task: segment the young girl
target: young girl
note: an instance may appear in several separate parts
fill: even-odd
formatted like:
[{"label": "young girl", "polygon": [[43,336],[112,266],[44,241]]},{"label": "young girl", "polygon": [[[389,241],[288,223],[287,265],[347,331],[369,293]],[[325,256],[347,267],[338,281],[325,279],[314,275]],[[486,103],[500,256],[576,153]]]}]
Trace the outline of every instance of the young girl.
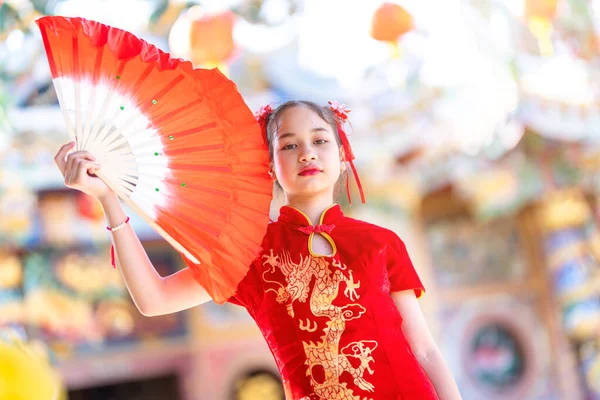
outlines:
[{"label": "young girl", "polygon": [[[287,399],[376,399],[380,400],[403,399],[461,399],[456,385],[429,331],[417,300],[424,290],[401,240],[392,231],[344,216],[339,206],[333,203],[335,189],[353,155],[342,126],[348,110],[336,103],[323,107],[307,101],[290,101],[273,110],[264,106],[259,116],[269,147],[271,161],[269,173],[283,191],[285,203],[276,222],[270,224],[263,240],[263,252],[255,261],[229,301],[245,307],[259,326],[274,356],[282,377]],[[68,186],[85,192],[101,202],[110,227],[121,227],[111,233],[121,272],[131,295],[140,312],[147,316],[177,312],[209,301],[210,297],[195,281],[189,268],[163,278],[154,269],[137,237],[131,228],[116,196],[94,173],[99,167],[90,153],[80,151],[67,154],[74,144],[62,146],[55,159]]]}]

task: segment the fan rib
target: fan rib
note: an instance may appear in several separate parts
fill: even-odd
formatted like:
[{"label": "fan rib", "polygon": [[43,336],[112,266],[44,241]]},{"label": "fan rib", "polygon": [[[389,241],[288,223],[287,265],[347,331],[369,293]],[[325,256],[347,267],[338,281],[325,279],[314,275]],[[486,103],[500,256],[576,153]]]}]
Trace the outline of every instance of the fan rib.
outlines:
[{"label": "fan rib", "polygon": [[96,90],[97,84],[100,80],[100,76],[101,68],[103,57],[103,52],[101,47],[96,50],[96,56],[94,64],[94,69],[92,75],[92,80],[91,84],[92,92],[90,96],[90,102],[88,106],[88,114],[86,117],[86,125],[84,131],[86,138],[84,142],[84,148],[87,148],[91,135],[92,130],[93,112],[95,107],[96,101]]},{"label": "fan rib", "polygon": [[120,175],[120,179],[132,185],[132,186],[134,189],[137,185],[138,180],[137,176],[135,176],[128,174],[122,174],[124,175]]},{"label": "fan rib", "polygon": [[174,137],[183,137],[195,134],[198,134],[206,130],[214,128],[217,126],[217,122],[211,122],[200,126],[191,128],[181,131],[165,133]]},{"label": "fan rib", "polygon": [[100,153],[103,154],[108,152],[112,148],[120,147],[121,145],[125,145],[127,142],[125,138],[117,131],[115,127],[105,125],[102,129],[98,137],[101,137],[100,141],[97,141],[90,146],[90,151],[94,154]]},{"label": "fan rib", "polygon": [[[198,184],[186,184],[187,190],[192,191],[200,191],[205,193],[223,198],[229,198],[231,194],[227,191],[221,190],[219,189]],[[167,182],[176,185],[180,185],[181,181],[176,179],[170,178],[166,178]]]},{"label": "fan rib", "polygon": [[119,176],[127,176],[132,177],[135,181],[135,183],[136,187],[140,176],[139,171],[138,171],[134,169],[121,170],[120,168],[119,173],[118,177]]},{"label": "fan rib", "polygon": [[[81,137],[82,129],[81,105],[79,85],[79,79],[77,79],[73,87],[74,91],[75,107],[75,121],[77,141],[76,146],[76,150],[82,150],[82,144],[83,138]],[[79,57],[78,40],[78,36],[72,36],[72,50],[73,70],[74,76],[79,77],[81,76],[80,72]]]},{"label": "fan rib", "polygon": [[165,95],[173,89],[176,88],[174,87],[186,78],[183,74],[180,74],[177,76],[162,89],[157,93],[155,99],[158,100],[162,99]]},{"label": "fan rib", "polygon": [[193,171],[219,172],[231,173],[231,167],[227,166],[220,167],[218,166],[190,165],[192,164],[180,164],[170,163],[169,166],[170,168],[175,169]]},{"label": "fan rib", "polygon": [[210,145],[190,147],[178,149],[168,150],[166,151],[166,155],[170,156],[183,155],[189,155],[190,153],[201,152],[220,150],[224,149],[224,144],[216,144],[214,145]]},{"label": "fan rib", "polygon": [[68,114],[68,106],[65,100],[60,83],[55,82],[54,84],[61,111],[63,115],[65,122],[68,134],[71,140],[76,141],[76,136],[75,131],[72,125],[70,117]]},{"label": "fan rib", "polygon": [[136,185],[133,185],[127,181],[122,178],[120,178],[120,186],[125,189],[127,189],[132,194],[136,187]]},{"label": "fan rib", "polygon": [[101,121],[102,116],[106,113],[109,104],[112,99],[113,93],[114,95],[114,90],[108,90],[108,96],[104,100],[96,118],[94,121],[91,136],[92,144],[96,141],[98,137],[103,125]]},{"label": "fan rib", "polygon": [[46,51],[49,67],[51,72],[51,76],[54,78],[58,77],[58,71],[57,73],[56,63],[54,55],[53,48],[50,43],[48,35],[46,26],[41,25],[40,28],[42,35],[43,44]]},{"label": "fan rib", "polygon": [[178,108],[163,115],[155,117],[153,120],[154,124],[160,125],[166,120],[171,119],[176,116],[180,113],[188,110],[196,106],[201,104],[204,100],[201,98],[199,98],[194,101],[186,104]]},{"label": "fan rib", "polygon": [[132,87],[132,97],[137,97],[138,94],[142,86],[142,83],[146,80],[153,70],[154,69],[154,65],[149,63],[147,67],[144,71],[139,77]]},{"label": "fan rib", "polygon": [[91,85],[91,89],[92,91],[89,99],[88,108],[86,116],[82,135],[83,137],[82,141],[83,143],[82,148],[89,148],[88,142],[89,143],[91,128],[92,130],[91,122],[93,115],[93,110],[95,105],[96,93],[96,85]]}]

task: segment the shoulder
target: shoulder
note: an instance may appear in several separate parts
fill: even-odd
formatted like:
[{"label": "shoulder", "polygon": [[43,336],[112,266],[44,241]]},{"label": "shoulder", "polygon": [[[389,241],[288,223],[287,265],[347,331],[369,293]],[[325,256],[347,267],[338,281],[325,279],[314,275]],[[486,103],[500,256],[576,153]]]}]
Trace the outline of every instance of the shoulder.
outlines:
[{"label": "shoulder", "polygon": [[285,229],[285,225],[281,222],[277,221],[273,221],[271,220],[268,225],[264,237],[263,235],[262,245],[263,247],[268,246],[281,237],[282,233]]},{"label": "shoulder", "polygon": [[282,229],[283,225],[281,222],[270,220],[267,229],[265,236],[265,239],[277,232],[278,232]]},{"label": "shoulder", "polygon": [[351,230],[358,230],[357,235],[364,240],[371,240],[383,246],[400,246],[404,244],[397,233],[387,228],[361,220],[348,217],[344,217],[344,225]]},{"label": "shoulder", "polygon": [[365,233],[374,234],[390,239],[399,239],[398,235],[393,231],[387,228],[371,223],[361,220],[348,217],[344,217],[344,224],[348,227],[353,228],[364,229]]}]

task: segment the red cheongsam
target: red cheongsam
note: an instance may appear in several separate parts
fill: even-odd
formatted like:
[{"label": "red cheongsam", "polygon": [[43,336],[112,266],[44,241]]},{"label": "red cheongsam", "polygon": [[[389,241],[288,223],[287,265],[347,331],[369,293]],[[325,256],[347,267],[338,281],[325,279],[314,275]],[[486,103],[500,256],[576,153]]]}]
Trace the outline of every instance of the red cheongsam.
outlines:
[{"label": "red cheongsam", "polygon": [[[284,206],[277,222],[271,223],[263,242],[263,253],[253,264],[230,302],[244,306],[257,323],[273,354],[281,374],[287,399],[317,400],[326,399],[422,400],[438,398],[429,379],[414,356],[401,329],[402,319],[389,293],[412,289],[419,297],[425,290],[399,237],[390,230],[344,216],[338,204],[324,211],[318,226],[313,226],[307,216],[295,208]],[[315,234],[322,234],[332,246],[333,255],[317,255],[312,250],[312,239]]]}]

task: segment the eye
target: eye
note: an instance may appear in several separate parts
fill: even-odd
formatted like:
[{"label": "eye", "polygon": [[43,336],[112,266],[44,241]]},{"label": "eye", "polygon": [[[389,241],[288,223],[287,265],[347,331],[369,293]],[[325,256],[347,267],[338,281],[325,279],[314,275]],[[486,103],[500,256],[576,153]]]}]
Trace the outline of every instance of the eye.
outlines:
[{"label": "eye", "polygon": [[285,146],[281,149],[284,150],[290,150],[298,146],[295,144],[289,144]]},{"label": "eye", "polygon": [[328,142],[327,140],[323,139],[319,139],[315,141],[315,144],[324,144]]}]

